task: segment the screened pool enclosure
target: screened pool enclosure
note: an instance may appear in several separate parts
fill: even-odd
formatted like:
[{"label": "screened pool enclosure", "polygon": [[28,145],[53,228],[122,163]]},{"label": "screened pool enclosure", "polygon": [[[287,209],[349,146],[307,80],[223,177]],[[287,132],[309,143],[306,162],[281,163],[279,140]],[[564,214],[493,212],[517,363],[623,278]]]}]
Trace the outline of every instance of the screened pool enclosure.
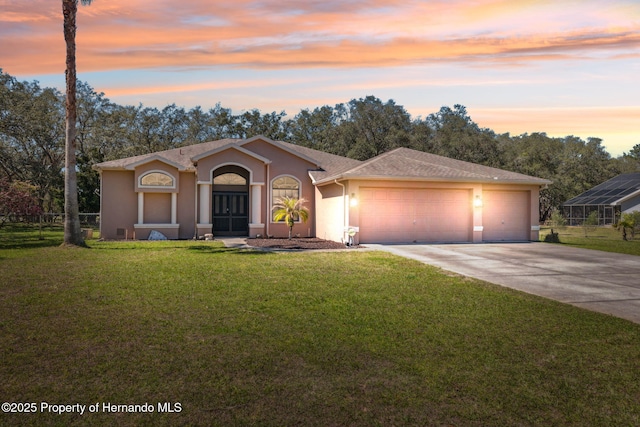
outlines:
[{"label": "screened pool enclosure", "polygon": [[617,176],[569,200],[563,204],[563,212],[568,225],[581,225],[590,214],[594,211],[598,212],[599,225],[610,225],[615,223],[620,216],[622,212],[630,212],[636,210],[640,210],[640,173],[630,173]]}]

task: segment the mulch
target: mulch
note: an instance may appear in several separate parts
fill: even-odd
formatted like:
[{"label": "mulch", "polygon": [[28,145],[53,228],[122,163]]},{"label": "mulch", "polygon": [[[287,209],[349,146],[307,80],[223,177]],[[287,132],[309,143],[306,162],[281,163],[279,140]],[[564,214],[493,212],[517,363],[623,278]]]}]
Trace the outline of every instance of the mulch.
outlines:
[{"label": "mulch", "polygon": [[247,245],[254,247],[280,249],[303,249],[307,250],[314,249],[345,249],[347,248],[343,243],[315,238],[293,238],[290,240],[286,238],[246,238]]}]

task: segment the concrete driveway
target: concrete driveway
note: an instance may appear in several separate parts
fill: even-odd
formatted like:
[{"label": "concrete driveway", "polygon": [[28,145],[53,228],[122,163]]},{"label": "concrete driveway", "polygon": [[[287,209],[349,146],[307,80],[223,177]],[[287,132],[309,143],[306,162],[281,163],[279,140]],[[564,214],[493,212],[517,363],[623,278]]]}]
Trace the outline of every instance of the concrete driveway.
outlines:
[{"label": "concrete driveway", "polygon": [[591,310],[608,314],[640,323],[640,257],[541,243],[497,243],[499,244],[403,245],[365,245],[370,248],[382,250],[430,264],[450,271]]}]

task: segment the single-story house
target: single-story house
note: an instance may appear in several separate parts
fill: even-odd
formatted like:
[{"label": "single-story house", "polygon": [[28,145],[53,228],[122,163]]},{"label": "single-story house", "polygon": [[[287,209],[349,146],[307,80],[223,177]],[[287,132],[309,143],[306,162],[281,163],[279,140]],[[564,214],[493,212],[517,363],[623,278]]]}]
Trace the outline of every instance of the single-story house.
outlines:
[{"label": "single-story house", "polygon": [[591,212],[597,211],[600,225],[609,225],[615,223],[622,213],[626,213],[634,211],[640,211],[640,173],[627,173],[619,175],[604,182],[569,200],[563,204],[563,211],[569,225],[581,225]]},{"label": "single-story house", "polygon": [[308,221],[295,223],[293,234],[346,242],[350,234],[354,243],[393,242],[465,242],[537,240],[539,231],[539,190],[551,181],[404,148],[399,148],[365,161],[351,159],[284,142],[258,136],[247,139],[225,139],[101,163],[94,166],[101,174],[101,236],[106,239],[147,239],[153,229],[172,239],[199,238],[209,233],[219,236],[288,236],[286,223],[273,221],[273,204],[281,196],[304,198],[310,214]]}]

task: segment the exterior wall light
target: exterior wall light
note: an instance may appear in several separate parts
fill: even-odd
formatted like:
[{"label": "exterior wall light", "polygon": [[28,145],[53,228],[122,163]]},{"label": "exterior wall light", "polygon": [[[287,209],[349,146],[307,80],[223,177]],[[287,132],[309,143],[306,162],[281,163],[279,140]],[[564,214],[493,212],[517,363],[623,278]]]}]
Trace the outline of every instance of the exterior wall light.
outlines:
[{"label": "exterior wall light", "polygon": [[354,207],[357,206],[358,202],[357,198],[356,197],[355,193],[351,193],[350,202],[350,206]]},{"label": "exterior wall light", "polygon": [[479,208],[480,208],[484,205],[483,204],[481,197],[478,195],[476,195],[473,203],[474,207]]}]

